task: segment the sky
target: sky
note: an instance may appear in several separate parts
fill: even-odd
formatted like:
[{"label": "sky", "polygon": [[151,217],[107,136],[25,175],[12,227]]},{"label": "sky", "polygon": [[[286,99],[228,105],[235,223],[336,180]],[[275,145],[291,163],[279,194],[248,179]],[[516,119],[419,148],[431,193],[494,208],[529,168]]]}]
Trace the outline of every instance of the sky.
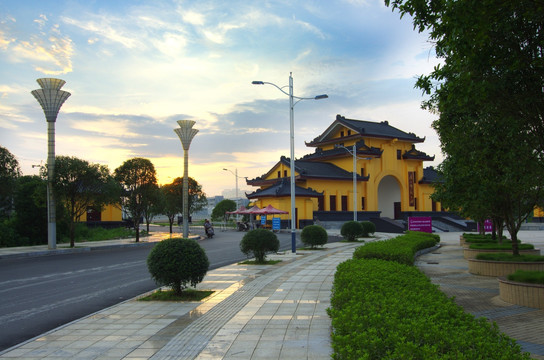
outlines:
[{"label": "sky", "polygon": [[421,108],[423,93],[414,87],[417,76],[431,72],[438,63],[427,35],[415,32],[409,15],[403,18],[384,5],[383,0],[278,1],[160,0],[147,1],[131,0],[0,0],[0,144],[16,156],[24,175],[38,174],[36,166],[47,161],[47,126],[43,111],[30,91],[41,88],[35,79],[52,77],[67,81],[62,90],[72,93],[59,111],[56,126],[56,155],[72,156],[108,166],[112,172],[125,161],[134,157],[145,157],[153,162],[161,185],[183,175],[183,148],[174,130],[178,120],[193,120],[198,131],[189,148],[189,176],[195,178],[209,197],[235,189],[235,172],[239,175],[238,187],[241,195],[256,189],[245,184],[244,176],[252,179],[265,173],[283,156],[290,157],[289,97],[270,85],[251,85],[254,80],[270,82],[281,88],[288,85],[292,72],[295,96],[306,97],[327,94],[329,99],[300,101],[294,108],[295,159],[315,150],[304,145],[321,134],[339,114],[352,120],[388,121],[391,126],[427,139],[415,148],[437,157],[424,166],[437,166],[442,160],[438,137],[431,125],[436,116]]}]

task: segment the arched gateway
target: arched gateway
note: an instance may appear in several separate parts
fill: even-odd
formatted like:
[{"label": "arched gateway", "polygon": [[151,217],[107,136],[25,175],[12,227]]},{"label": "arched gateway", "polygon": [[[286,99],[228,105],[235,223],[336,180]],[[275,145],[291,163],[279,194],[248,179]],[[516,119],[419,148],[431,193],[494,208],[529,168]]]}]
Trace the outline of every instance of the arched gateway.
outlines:
[{"label": "arched gateway", "polygon": [[400,210],[401,195],[400,184],[394,176],[388,175],[383,178],[380,182],[378,186],[378,209],[381,213],[381,217],[387,217],[393,219],[399,216],[395,213],[395,209],[398,213]]},{"label": "arched gateway", "polygon": [[[436,172],[432,167],[424,168],[423,162],[434,160],[434,156],[430,156],[416,149],[416,144],[422,143],[425,139],[391,126],[387,121],[377,122],[350,119],[337,115],[335,121],[320,135],[305,145],[315,148],[315,151],[295,160],[295,169],[291,169],[290,159],[283,157],[262,176],[247,181],[247,185],[260,187],[246,197],[259,207],[264,207],[270,204],[276,208],[290,212],[291,208],[291,171],[294,171],[297,227],[301,227],[319,221],[341,222],[356,218],[359,221],[381,217],[395,218],[402,217],[407,213],[440,211],[439,204],[432,202],[430,195],[434,192],[430,179],[436,178]],[[291,214],[281,215],[282,227],[287,226]],[[354,163],[353,151],[356,155]]]}]

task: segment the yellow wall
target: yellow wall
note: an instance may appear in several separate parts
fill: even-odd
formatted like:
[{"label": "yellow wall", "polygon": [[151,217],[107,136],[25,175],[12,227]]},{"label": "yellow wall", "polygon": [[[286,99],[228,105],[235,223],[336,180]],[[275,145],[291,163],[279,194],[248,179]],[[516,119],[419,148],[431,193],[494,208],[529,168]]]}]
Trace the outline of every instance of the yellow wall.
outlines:
[{"label": "yellow wall", "polygon": [[[387,176],[392,176],[398,184],[398,192],[400,193],[401,211],[432,211],[432,202],[430,195],[434,192],[431,184],[418,184],[423,175],[424,162],[420,160],[397,159],[397,151],[400,150],[401,155],[412,149],[413,143],[394,139],[364,138],[365,145],[383,150],[381,157],[357,160],[356,167],[357,174],[361,175],[361,168],[364,168],[364,176],[370,175],[369,181],[357,181],[357,211],[378,211],[379,204],[378,189],[382,180]],[[337,180],[308,179],[297,182],[297,186],[313,189],[318,192],[323,192],[324,200],[324,211],[330,211],[330,195],[336,195],[336,211],[342,211],[342,196],[348,196],[347,211],[353,211],[353,182],[349,180]],[[318,200],[314,198],[297,198],[298,220],[313,218],[313,211],[318,211]],[[290,212],[290,197],[276,199],[272,198],[265,198],[257,200],[257,206],[264,207],[270,204],[279,209]],[[340,140],[335,144],[322,145],[323,150],[331,150],[337,145],[341,145],[351,150],[353,143],[361,138],[342,141],[340,132],[344,131],[344,136],[349,136],[347,128],[343,128],[332,134],[332,138]],[[268,173],[265,179],[270,180],[290,176],[290,167],[280,162]],[[353,172],[353,156],[346,151],[346,156],[341,158],[327,161],[351,173]],[[409,178],[409,172],[415,172],[413,187],[414,205],[410,207]],[[365,197],[365,209],[361,207],[361,197]],[[441,211],[441,206],[437,202],[435,211]],[[290,215],[282,215],[281,219],[288,219]],[[351,135],[355,135],[355,131],[351,131]]]},{"label": "yellow wall", "polygon": [[[106,205],[103,209],[101,213],[101,221],[122,221],[122,214],[121,207],[118,205]],[[87,220],[87,215],[85,212],[81,217],[80,221],[82,222],[86,222]]]}]

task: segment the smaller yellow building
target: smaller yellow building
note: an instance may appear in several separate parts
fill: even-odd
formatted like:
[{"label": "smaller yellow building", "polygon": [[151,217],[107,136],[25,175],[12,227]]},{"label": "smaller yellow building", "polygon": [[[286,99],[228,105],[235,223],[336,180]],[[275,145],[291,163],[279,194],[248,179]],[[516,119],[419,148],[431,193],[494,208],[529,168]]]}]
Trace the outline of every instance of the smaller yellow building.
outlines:
[{"label": "smaller yellow building", "polygon": [[122,222],[122,212],[120,204],[111,204],[106,206],[102,209],[98,209],[93,207],[89,207],[86,213],[81,217],[80,222],[102,222],[105,226],[107,223],[118,222]]},{"label": "smaller yellow building", "polygon": [[[434,160],[434,156],[430,156],[416,149],[416,144],[424,142],[425,138],[420,138],[412,133],[407,133],[392,126],[387,122],[374,122],[350,119],[337,115],[335,121],[320,135],[305,145],[315,148],[315,152],[295,160],[296,208],[295,221],[298,227],[318,220],[323,221],[348,220],[353,219],[353,211],[357,212],[359,221],[379,218],[400,219],[409,214],[421,214],[441,211],[440,204],[433,201],[430,196],[433,192],[432,182],[436,180],[438,173],[431,167],[424,168],[424,162]],[[270,204],[279,209],[290,212],[290,181],[291,171],[289,158],[283,157],[264,175],[247,181],[246,183],[260,188],[247,196],[257,206],[264,207]],[[290,218],[290,214],[280,216],[285,221]],[[356,156],[354,165],[353,152]]]}]

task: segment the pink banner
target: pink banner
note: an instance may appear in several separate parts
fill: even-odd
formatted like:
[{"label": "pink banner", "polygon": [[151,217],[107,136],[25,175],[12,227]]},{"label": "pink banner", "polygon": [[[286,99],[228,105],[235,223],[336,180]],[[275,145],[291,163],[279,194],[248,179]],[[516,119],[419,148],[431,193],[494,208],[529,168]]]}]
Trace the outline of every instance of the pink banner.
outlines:
[{"label": "pink banner", "polygon": [[[492,232],[493,228],[492,220],[488,219],[484,221],[484,233],[487,232]],[[480,230],[480,225],[478,222],[477,227],[478,233]]]},{"label": "pink banner", "polygon": [[423,232],[432,233],[432,218],[430,217],[409,217],[408,220],[408,230],[413,231],[418,231]]}]

